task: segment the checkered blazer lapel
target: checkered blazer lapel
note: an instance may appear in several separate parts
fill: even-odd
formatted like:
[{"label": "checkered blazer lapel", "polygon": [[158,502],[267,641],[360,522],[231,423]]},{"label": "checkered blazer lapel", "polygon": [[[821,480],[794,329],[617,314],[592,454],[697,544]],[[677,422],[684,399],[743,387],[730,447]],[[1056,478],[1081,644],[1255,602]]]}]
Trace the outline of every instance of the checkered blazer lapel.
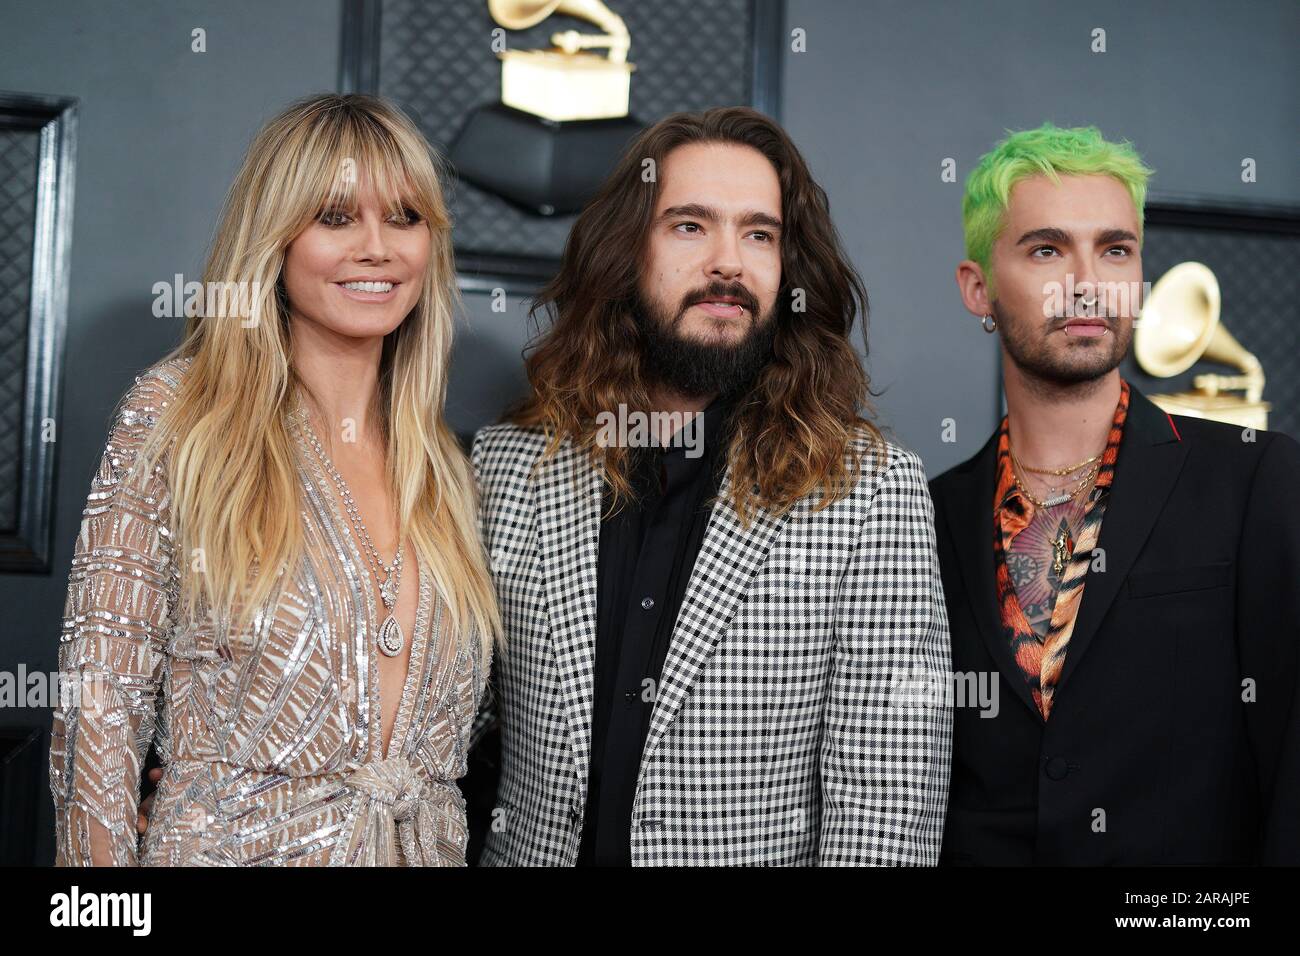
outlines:
[{"label": "checkered blazer lapel", "polygon": [[[547,592],[552,638],[579,779],[587,780],[590,756],[596,637],[599,542],[604,469],[593,465],[587,455],[567,442],[552,458],[540,464],[536,484],[540,568]],[[730,503],[731,467],[728,462],[671,639],[642,756],[647,758],[679,711],[692,684],[723,632],[788,514],[777,516],[759,507],[745,528]]]},{"label": "checkered blazer lapel", "polygon": [[537,528],[540,572],[544,580],[554,650],[565,710],[568,715],[578,780],[587,780],[590,753],[596,635],[597,578],[603,469],[593,466],[587,454],[566,441],[553,457],[539,462],[536,483]]}]

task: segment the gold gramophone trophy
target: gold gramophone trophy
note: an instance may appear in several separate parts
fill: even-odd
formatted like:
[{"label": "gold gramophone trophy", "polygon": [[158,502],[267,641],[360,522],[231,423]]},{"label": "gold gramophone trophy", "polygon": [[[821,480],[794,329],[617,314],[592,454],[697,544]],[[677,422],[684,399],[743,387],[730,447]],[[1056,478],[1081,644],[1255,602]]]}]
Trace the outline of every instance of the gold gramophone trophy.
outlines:
[{"label": "gold gramophone trophy", "polygon": [[[626,59],[631,40],[623,21],[599,0],[488,0],[488,11],[495,22],[511,31],[531,28],[555,13],[595,22],[605,33],[584,34],[571,30],[552,34],[553,50],[501,50],[501,101],[474,107],[449,149],[449,155],[458,177],[536,216],[555,216],[576,213],[589,200],[641,126],[629,113],[630,74],[634,68]],[[587,53],[585,49],[607,47],[609,56]]]},{"label": "gold gramophone trophy", "polygon": [[[1202,359],[1230,366],[1241,373],[1235,375],[1201,374],[1194,377],[1192,391],[1149,396],[1154,403],[1168,413],[1208,419],[1260,430],[1266,429],[1269,404],[1261,400],[1266,377],[1257,357],[1242,347],[1220,322],[1220,289],[1214,273],[1202,263],[1189,261],[1174,266],[1156,282],[1142,310],[1135,334],[1134,351],[1138,364],[1153,377],[1170,377],[1180,374]],[[1244,396],[1226,393],[1244,390]]]},{"label": "gold gramophone trophy", "polygon": [[[489,11],[495,22],[510,30],[526,30],[556,13],[592,22],[605,33],[585,34],[570,30],[551,35],[554,50],[506,50],[499,54],[502,64],[502,102],[508,106],[557,122],[627,117],[629,107],[630,77],[635,67],[626,61],[631,39],[623,20],[599,0],[488,0]],[[608,57],[583,51],[602,47],[608,48]]]}]

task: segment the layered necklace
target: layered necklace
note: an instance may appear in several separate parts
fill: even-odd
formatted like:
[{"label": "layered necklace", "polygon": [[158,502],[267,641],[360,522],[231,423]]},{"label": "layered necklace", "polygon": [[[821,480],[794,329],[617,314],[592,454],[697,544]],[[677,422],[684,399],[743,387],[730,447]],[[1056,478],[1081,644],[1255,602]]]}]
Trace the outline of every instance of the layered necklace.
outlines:
[{"label": "layered necklace", "polygon": [[[1013,475],[1018,488],[1034,504],[1040,508],[1048,508],[1071,501],[1090,484],[1099,473],[1101,454],[1096,455],[1072,466],[1054,469],[1039,468],[1023,465],[1012,451]],[[1021,480],[1020,473],[1024,472],[1065,478],[1073,474],[1086,466],[1090,466],[1086,472],[1074,482],[1073,488],[1067,491],[1068,482],[1060,487],[1048,481],[1049,491],[1046,499],[1040,500],[1033,495]]]},{"label": "layered necklace", "polygon": [[370,572],[379,587],[381,599],[387,614],[378,631],[377,647],[385,655],[393,658],[402,652],[405,641],[403,630],[395,615],[395,610],[400,590],[403,553],[403,543],[399,540],[399,546],[391,566],[384,562],[374,545],[356,506],[349,487],[328,456],[316,435],[304,410],[300,417],[305,429],[307,439],[336,486],[355,529],[359,533],[370,568]]},{"label": "layered necklace", "polygon": [[[1013,475],[1017,488],[1041,511],[1072,501],[1092,483],[1099,473],[1102,455],[1098,454],[1071,466],[1052,469],[1026,466],[1012,453]],[[1066,564],[1072,556],[1073,545],[1067,522],[1062,522],[1058,531],[1051,541],[1053,554],[1052,569],[1058,579],[1062,575]],[[1048,481],[1049,493],[1046,499],[1041,500],[1032,494],[1020,477],[1021,472],[1050,476],[1058,478],[1067,478],[1083,468],[1088,468],[1082,476],[1059,487]]]}]

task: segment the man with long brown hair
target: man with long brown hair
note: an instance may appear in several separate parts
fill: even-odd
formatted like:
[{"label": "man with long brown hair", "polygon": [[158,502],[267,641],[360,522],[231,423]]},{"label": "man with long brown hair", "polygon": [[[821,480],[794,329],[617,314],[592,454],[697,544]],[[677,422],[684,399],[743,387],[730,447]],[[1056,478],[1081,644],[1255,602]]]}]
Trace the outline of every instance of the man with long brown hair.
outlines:
[{"label": "man with long brown hair", "polygon": [[668,117],[639,135],[573,227],[558,274],[533,307],[549,324],[526,358],[532,394],[500,424],[480,431],[472,454],[482,494],[482,527],[501,603],[506,637],[494,682],[502,734],[502,779],[482,862],[489,865],[815,864],[933,864],[937,860],[947,796],[951,711],[945,696],[921,704],[898,691],[902,685],[942,686],[949,667],[949,640],[925,476],[918,456],[887,441],[867,418],[868,379],[849,337],[856,315],[866,312],[866,292],[839,245],[824,195],[784,130],[753,109],[725,108]]}]

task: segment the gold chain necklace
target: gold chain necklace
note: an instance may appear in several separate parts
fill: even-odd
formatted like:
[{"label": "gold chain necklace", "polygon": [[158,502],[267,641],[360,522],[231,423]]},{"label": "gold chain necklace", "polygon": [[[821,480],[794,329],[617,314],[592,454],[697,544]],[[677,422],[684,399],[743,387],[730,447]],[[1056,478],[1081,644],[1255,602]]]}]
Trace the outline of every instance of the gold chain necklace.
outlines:
[{"label": "gold chain necklace", "polygon": [[[1017,488],[1036,506],[1043,512],[1054,506],[1072,501],[1099,473],[1100,465],[1095,465],[1080,480],[1073,491],[1068,494],[1062,494],[1044,501],[1037,499],[1020,480],[1017,470],[1020,466],[1018,460],[1012,454],[1013,468],[1013,475]],[[1068,520],[1051,539],[1052,551],[1052,571],[1058,580],[1062,577],[1067,562],[1072,558],[1073,550]]]},{"label": "gold chain necklace", "polygon": [[1012,451],[1011,456],[1013,467],[1013,478],[1018,489],[1038,508],[1045,509],[1071,501],[1085,489],[1099,473],[1100,465],[1096,464],[1091,468],[1080,478],[1071,492],[1067,493],[1061,492],[1049,497],[1045,500],[1041,500],[1032,494],[1021,480],[1019,472],[1023,467]]},{"label": "gold chain necklace", "polygon": [[1097,454],[1075,465],[1056,469],[1049,469],[1027,466],[1017,460],[1019,468],[1026,472],[1051,475],[1059,477],[1064,477],[1071,474],[1079,469],[1083,467],[1099,461],[1103,455]]}]

